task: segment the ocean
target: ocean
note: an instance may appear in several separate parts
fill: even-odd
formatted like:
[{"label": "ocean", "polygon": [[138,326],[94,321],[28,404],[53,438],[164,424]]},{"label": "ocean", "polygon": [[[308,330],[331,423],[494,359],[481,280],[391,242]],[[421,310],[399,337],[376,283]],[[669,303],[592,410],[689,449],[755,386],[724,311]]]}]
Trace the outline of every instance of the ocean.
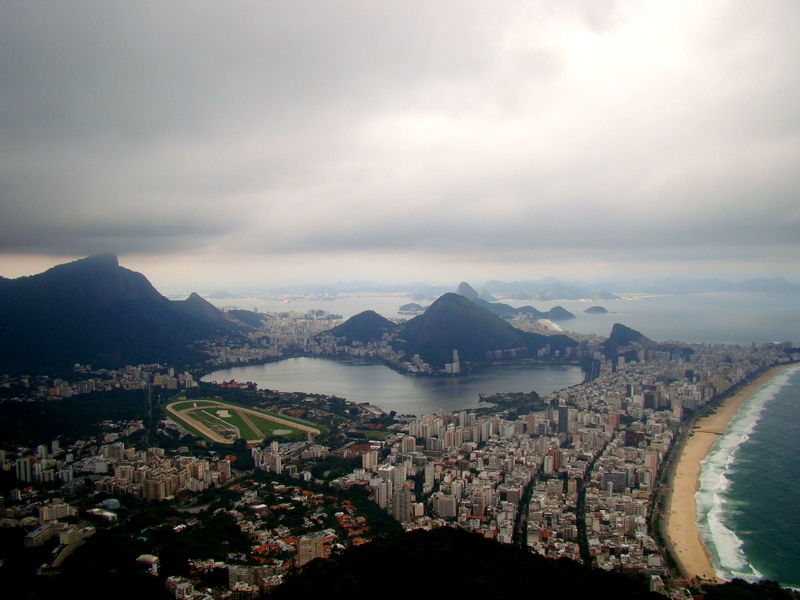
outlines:
[{"label": "ocean", "polygon": [[775,580],[784,585],[800,588],[800,448],[800,364],[786,370],[757,391],[732,420],[726,433],[704,461],[699,490],[696,496],[701,534],[711,554],[718,576],[728,580],[735,577],[753,581],[763,578]]}]

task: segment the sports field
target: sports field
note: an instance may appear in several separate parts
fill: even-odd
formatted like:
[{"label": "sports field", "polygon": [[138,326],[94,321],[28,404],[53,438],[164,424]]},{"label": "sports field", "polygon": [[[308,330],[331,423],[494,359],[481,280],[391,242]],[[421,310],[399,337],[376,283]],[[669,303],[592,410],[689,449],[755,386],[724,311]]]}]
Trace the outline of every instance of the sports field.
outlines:
[{"label": "sports field", "polygon": [[260,443],[269,437],[282,436],[288,439],[301,439],[310,435],[318,435],[321,431],[314,427],[286,417],[274,415],[266,412],[214,400],[200,399],[196,400],[180,400],[165,406],[169,418],[191,432],[216,443],[232,444],[238,439],[243,439],[253,445]]}]

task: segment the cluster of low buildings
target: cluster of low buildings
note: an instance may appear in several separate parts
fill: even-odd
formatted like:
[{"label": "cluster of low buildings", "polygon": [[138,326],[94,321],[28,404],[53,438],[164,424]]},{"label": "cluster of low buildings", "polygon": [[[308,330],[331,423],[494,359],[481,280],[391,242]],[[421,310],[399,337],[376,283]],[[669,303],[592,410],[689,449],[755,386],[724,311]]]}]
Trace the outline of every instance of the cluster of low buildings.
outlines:
[{"label": "cluster of low buildings", "polygon": [[[437,367],[425,361],[419,354],[407,355],[402,351],[395,350],[392,344],[392,335],[384,334],[382,339],[365,342],[327,335],[307,340],[303,347],[304,351],[313,355],[354,358],[380,361],[403,373],[416,375],[445,374],[460,374],[464,366],[459,358],[458,349],[453,349],[453,361]],[[567,348],[563,351],[553,349],[547,344],[531,355],[526,348],[497,349],[487,351],[484,358],[487,362],[502,361],[517,361],[524,358],[544,359],[553,357],[565,359],[578,360],[595,353],[594,349],[587,349],[585,343],[580,346]]]},{"label": "cluster of low buildings", "polygon": [[337,337],[330,334],[313,339],[308,339],[303,346],[303,350],[311,355],[343,357],[382,361],[388,363],[402,371],[413,373],[433,373],[431,367],[417,356],[411,360],[403,361],[403,355],[393,349],[390,343],[391,336],[385,333],[382,339],[365,342]]},{"label": "cluster of low buildings", "polygon": [[[165,450],[156,446],[141,451],[133,447],[127,447],[123,441],[112,441],[136,432],[143,428],[141,421],[122,424],[119,432],[106,435],[112,443],[91,444],[85,441],[78,441],[65,450],[60,448],[57,439],[49,445],[39,445],[33,453],[26,453],[12,461],[6,460],[7,452],[0,450],[0,459],[5,470],[14,469],[18,480],[24,483],[34,482],[59,483],[69,487],[76,478],[91,478],[97,490],[114,495],[127,494],[150,500],[171,500],[179,490],[196,492],[227,482],[231,477],[231,463],[227,457],[212,460],[190,456],[175,455],[165,456]],[[21,490],[12,490],[11,499],[17,499]]]},{"label": "cluster of low buildings", "polygon": [[156,363],[152,364],[128,365],[119,369],[92,369],[91,365],[74,364],[72,375],[69,380],[57,377],[22,375],[17,376],[5,375],[0,376],[0,388],[13,389],[19,392],[15,397],[20,400],[42,398],[56,399],[67,398],[93,392],[104,392],[118,390],[144,390],[151,386],[169,390],[181,390],[196,387],[197,383],[189,372],[176,372],[175,368]]},{"label": "cluster of low buildings", "polygon": [[54,545],[49,562],[40,566],[40,572],[45,573],[48,569],[56,568],[81,545],[89,537],[95,534],[95,526],[77,518],[79,511],[75,506],[58,497],[40,494],[32,489],[23,496],[18,489],[16,496],[17,500],[14,505],[8,506],[0,498],[0,528],[22,528],[27,531],[22,542],[24,548],[36,548],[49,542]]},{"label": "cluster of low buildings", "polygon": [[[253,545],[248,554],[230,554],[225,561],[202,559],[189,561],[192,573],[190,577],[171,576],[166,579],[167,588],[177,599],[216,600],[223,598],[253,598],[283,581],[284,576],[292,567],[301,567],[314,559],[328,557],[333,551],[367,543],[370,533],[365,519],[349,501],[313,492],[302,487],[272,482],[247,481],[230,486],[229,490],[241,493],[233,509],[226,512],[234,518],[239,528],[253,539]],[[204,575],[208,575],[212,571],[227,574],[227,588],[209,589],[201,584]],[[282,524],[282,515],[300,512],[299,527]],[[142,564],[153,565],[152,558],[146,557]]]},{"label": "cluster of low buildings", "polygon": [[214,459],[178,455],[166,456],[163,448],[153,447],[143,450],[125,447],[124,443],[118,442],[109,446],[102,446],[100,454],[83,460],[93,466],[95,473],[109,473],[95,480],[95,489],[113,495],[129,494],[136,497],[159,501],[173,499],[179,491],[197,492],[223,484],[231,479],[231,461],[227,456]]},{"label": "cluster of low buildings", "polygon": [[233,341],[217,340],[208,342],[201,347],[209,356],[208,365],[216,367],[263,362],[284,357],[287,353],[312,344],[314,336],[337,325],[342,317],[322,310],[310,310],[305,312],[293,311],[270,313],[258,330],[248,335],[249,341],[243,345],[240,340]]},{"label": "cluster of low buildings", "polygon": [[[34,448],[18,447],[15,452],[0,449],[0,467],[5,471],[14,470],[17,479],[23,483],[39,482],[48,484],[57,483],[70,487],[77,475],[108,473],[109,462],[107,454],[113,443],[144,429],[142,420],[118,421],[105,421],[100,423],[102,432],[99,436],[73,442],[62,449],[59,439],[53,440],[48,444],[40,444]],[[11,495],[13,500],[19,494],[19,490],[12,490]]]}]

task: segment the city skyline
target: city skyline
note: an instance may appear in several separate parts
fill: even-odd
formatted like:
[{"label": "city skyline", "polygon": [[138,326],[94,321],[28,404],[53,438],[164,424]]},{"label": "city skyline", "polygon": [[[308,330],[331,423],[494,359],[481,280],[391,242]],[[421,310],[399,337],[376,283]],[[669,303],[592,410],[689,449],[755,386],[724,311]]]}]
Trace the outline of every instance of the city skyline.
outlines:
[{"label": "city skyline", "polygon": [[0,82],[5,92],[0,121],[3,136],[0,197],[5,225],[0,252],[0,275],[11,277],[36,273],[65,260],[102,252],[117,253],[125,266],[148,274],[158,288],[192,288],[211,281],[222,287],[358,280],[433,282],[539,279],[546,276],[590,280],[616,275],[713,275],[736,280],[757,276],[800,279],[800,215],[795,198],[798,189],[800,58],[800,7],[792,3],[584,2],[516,4],[408,3],[267,6],[175,2],[165,5],[6,4],[0,10],[4,51],[0,60]]}]

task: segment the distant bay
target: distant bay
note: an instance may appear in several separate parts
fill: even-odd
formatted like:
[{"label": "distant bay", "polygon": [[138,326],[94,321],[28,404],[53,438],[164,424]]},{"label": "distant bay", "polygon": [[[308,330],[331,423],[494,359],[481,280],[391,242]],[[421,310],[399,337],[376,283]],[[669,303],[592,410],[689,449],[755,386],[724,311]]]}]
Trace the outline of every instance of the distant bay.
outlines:
[{"label": "distant bay", "polygon": [[584,377],[582,370],[577,366],[565,365],[511,365],[500,367],[487,367],[467,376],[455,377],[417,377],[402,375],[383,365],[300,357],[259,365],[229,368],[212,372],[203,377],[202,381],[248,381],[257,383],[261,388],[290,392],[318,393],[339,396],[355,402],[369,402],[387,411],[394,410],[401,414],[414,414],[431,413],[441,410],[446,412],[480,406],[478,395],[505,392],[536,392],[543,396],[553,391],[581,383]]},{"label": "distant bay", "polygon": [[[608,336],[613,324],[619,322],[638,330],[656,341],[680,341],[692,343],[724,343],[741,344],[790,341],[800,345],[800,294],[748,293],[712,293],[661,295],[620,294],[621,299],[596,301],[560,300],[543,302],[500,300],[515,307],[529,304],[544,312],[559,304],[574,314],[577,318],[557,323],[564,330]],[[210,299],[216,306],[256,309],[262,312],[305,312],[315,308],[342,315],[346,319],[369,308],[390,319],[411,318],[398,312],[399,307],[412,301],[410,297],[399,295],[360,295],[339,297],[333,300],[294,300],[287,302],[276,300],[262,300],[253,297]],[[609,314],[585,314],[587,308],[598,305],[607,308]],[[414,301],[426,306],[432,302],[432,298]]]}]

